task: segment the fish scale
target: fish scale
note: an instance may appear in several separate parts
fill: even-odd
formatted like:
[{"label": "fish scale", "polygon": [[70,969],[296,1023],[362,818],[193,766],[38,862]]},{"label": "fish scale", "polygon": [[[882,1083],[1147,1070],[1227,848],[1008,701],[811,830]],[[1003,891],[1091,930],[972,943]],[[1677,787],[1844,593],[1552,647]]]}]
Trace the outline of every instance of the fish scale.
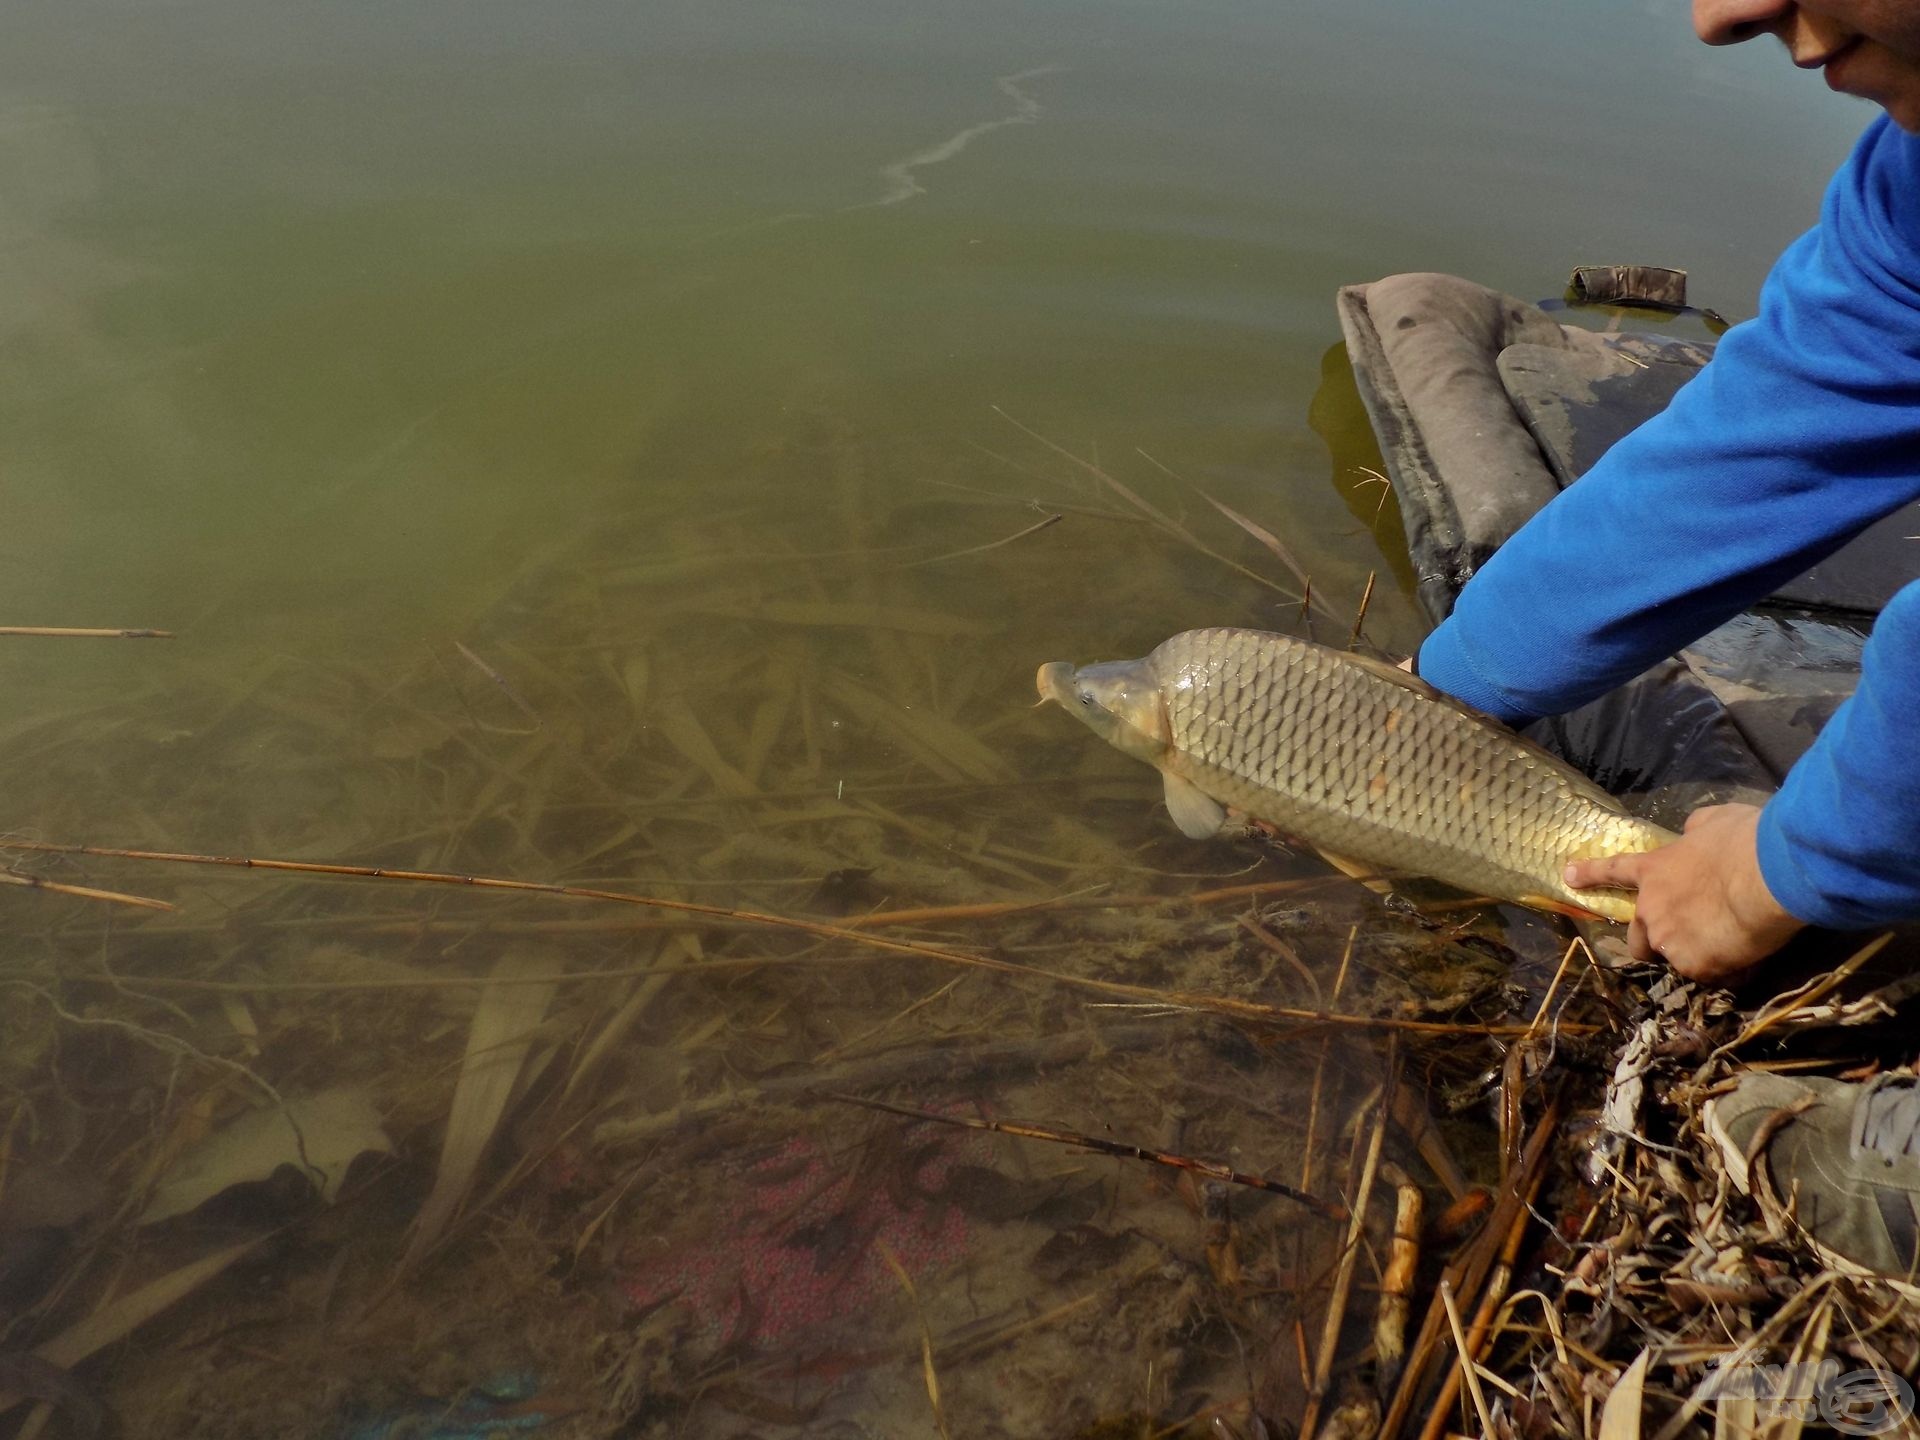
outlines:
[{"label": "fish scale", "polygon": [[1471,892],[1525,903],[1571,905],[1618,921],[1632,918],[1632,899],[1618,891],[1570,890],[1559,877],[1567,860],[1653,849],[1676,837],[1637,817],[1567,764],[1409,677],[1356,656],[1288,636],[1220,627],[1176,634],[1140,661],[1085,667],[1045,666],[1039,688],[1121,747],[1155,764],[1216,802],[1283,829],[1323,851],[1370,867],[1429,875]]}]

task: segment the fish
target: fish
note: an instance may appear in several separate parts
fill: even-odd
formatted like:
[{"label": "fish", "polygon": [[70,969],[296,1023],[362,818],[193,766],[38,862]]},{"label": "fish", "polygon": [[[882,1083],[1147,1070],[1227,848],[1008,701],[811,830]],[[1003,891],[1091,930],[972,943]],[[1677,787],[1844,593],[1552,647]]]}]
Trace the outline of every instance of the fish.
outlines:
[{"label": "fish", "polygon": [[1631,891],[1570,888],[1560,877],[1569,860],[1655,850],[1678,836],[1628,812],[1622,803],[1575,769],[1497,722],[1383,661],[1280,634],[1222,626],[1177,633],[1141,659],[1088,664],[1047,663],[1036,672],[1037,690],[1113,745],[1161,771],[1168,813],[1186,835],[1204,839],[1230,827],[1236,815],[1265,823],[1310,845],[1337,867],[1358,878],[1399,871],[1431,877],[1468,892],[1569,916],[1626,923],[1634,914]]}]

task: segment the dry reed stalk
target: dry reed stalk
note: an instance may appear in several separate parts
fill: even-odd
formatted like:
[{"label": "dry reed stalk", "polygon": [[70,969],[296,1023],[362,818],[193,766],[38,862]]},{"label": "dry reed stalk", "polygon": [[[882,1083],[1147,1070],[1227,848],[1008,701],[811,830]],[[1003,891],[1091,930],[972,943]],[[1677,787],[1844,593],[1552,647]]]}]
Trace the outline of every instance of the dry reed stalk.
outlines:
[{"label": "dry reed stalk", "polygon": [[819,1098],[889,1113],[921,1121],[1073,1146],[1120,1158],[1140,1160],[1198,1174],[1286,1198],[1332,1221],[1348,1219],[1346,1210],[1280,1182],[1234,1170],[1222,1163],[1030,1124],[956,1116],[845,1093],[820,1090]]},{"label": "dry reed stalk", "polygon": [[[1434,1123],[1420,1095],[1410,1085],[1398,1084],[1392,1089],[1393,1120],[1415,1145],[1422,1158],[1451,1197],[1457,1199],[1471,1188]],[[1307,1132],[1303,1148],[1301,1189],[1310,1190],[1321,1098],[1327,1061],[1335,1036],[1323,1036],[1316,1059],[1314,1078],[1309,1093]],[[1336,1005],[1346,982],[1358,926],[1350,927],[1329,1003]]]},{"label": "dry reed stalk", "polygon": [[1265,948],[1278,957],[1305,981],[1312,993],[1315,1009],[1325,1009],[1318,980],[1293,948],[1270,931],[1252,915],[1240,917],[1238,924],[1250,934]]},{"label": "dry reed stalk", "polygon": [[[1381,1016],[1367,1017],[1271,1005],[1234,999],[1074,976],[1011,962],[970,957],[966,962],[1007,973],[1022,974],[1062,984],[1174,1008],[1204,1011],[1249,1021],[1437,1036],[1503,1037],[1524,1034],[1527,1027],[1515,1024],[1470,1024],[1415,1020]],[[1586,1033],[1597,1026],[1568,1027],[1571,1033]]]},{"label": "dry reed stalk", "polygon": [[885,1240],[876,1240],[876,1246],[883,1260],[905,1290],[913,1307],[920,1330],[923,1379],[938,1432],[943,1440],[951,1440],[944,1411],[935,1360],[934,1342],[917,1289],[911,1277]]},{"label": "dry reed stalk", "polygon": [[1055,512],[1013,534],[995,541],[906,563],[897,568],[911,569],[955,559],[982,554],[1007,546],[1058,523],[1065,517],[1061,512]]},{"label": "dry reed stalk", "polygon": [[[1803,1375],[1813,1374],[1828,1354],[1832,1321],[1836,1308],[1835,1292],[1829,1291],[1809,1322],[1796,1337],[1788,1356],[1788,1373]],[[1807,1417],[1795,1406],[1785,1418],[1774,1426],[1767,1440],[1798,1440]]]},{"label": "dry reed stalk", "polygon": [[[1335,1039],[1334,1034],[1325,1034],[1320,1039],[1309,1097],[1306,1129],[1303,1142],[1299,1186],[1304,1192],[1312,1189],[1318,1127],[1327,1062]],[[1328,1004],[1338,1006],[1348,975],[1358,928],[1356,924],[1349,927]],[[1311,1390],[1312,1378],[1304,1331],[1296,1320],[1296,1330],[1303,1390]],[[1305,1267],[1306,1238],[1303,1233],[1295,1232],[1293,1251],[1293,1273],[1298,1276]]]},{"label": "dry reed stalk", "polygon": [[645,1142],[690,1126],[703,1125],[735,1109],[817,1101],[824,1088],[846,1092],[907,1082],[956,1084],[977,1076],[1005,1077],[1048,1066],[1078,1063],[1097,1053],[1122,1052],[1166,1042],[1166,1028],[1155,1021],[1105,1027],[1082,1034],[1054,1035],[1030,1040],[981,1042],[970,1037],[939,1048],[921,1045],[854,1060],[825,1075],[810,1065],[688,1102],[669,1112],[601,1121],[592,1133],[595,1145]]},{"label": "dry reed stalk", "polygon": [[[1269,531],[1186,480],[1143,449],[1136,446],[1135,453],[1169,478],[1192,489],[1226,518],[1247,533],[1277,558],[1302,586],[1301,602],[1304,615],[1311,602],[1311,578],[1283,544]],[[1220,558],[1204,548],[1199,547],[1212,558]],[[1181,537],[1191,539],[1182,530]]]},{"label": "dry reed stalk", "polygon": [[[1526,1034],[1528,1026],[1516,1024],[1470,1024],[1339,1014],[1074,976],[1017,962],[908,941],[888,939],[850,928],[749,910],[586,887],[444,872],[269,859],[60,844],[0,837],[0,848],[255,870],[328,877],[436,884],[497,891],[538,894],[638,906],[792,931],[894,953],[905,954],[1179,1008],[1210,1012],[1252,1022],[1323,1026],[1443,1036],[1506,1036]],[[1565,1033],[1588,1033],[1597,1026],[1562,1026]],[[1209,893],[1210,899],[1245,891],[1246,886]]]},{"label": "dry reed stalk", "polygon": [[867,956],[825,956],[809,953],[803,955],[730,957],[506,977],[490,974],[389,976],[359,980],[321,981],[215,980],[182,977],[131,977],[115,974],[76,975],[63,977],[63,983],[103,985],[135,992],[178,992],[234,995],[310,993],[314,994],[480,988],[489,986],[540,985],[552,986],[680,975],[720,974],[793,965],[828,966],[867,963]]},{"label": "dry reed stalk", "polygon": [[[1292,555],[1290,551],[1269,531],[1204,491],[1197,491],[1221,514],[1245,531],[1275,555],[1302,586],[1302,616],[1309,616],[1314,603],[1311,577]],[[1329,619],[1336,618],[1331,609],[1322,602],[1319,609]]]},{"label": "dry reed stalk", "polygon": [[[860,792],[867,796],[902,796],[918,798],[968,797],[1011,790],[1026,794],[1049,788],[1073,788],[1087,784],[1078,776],[1035,776],[1000,782],[949,782],[923,777],[893,779],[881,777],[860,780]],[[751,797],[741,797],[739,804],[763,805],[818,801],[822,792],[817,777],[824,765],[820,719],[811,709],[810,691],[804,678],[796,682],[802,757],[790,762],[789,779],[812,782],[781,789],[764,789]],[[596,802],[574,801],[553,806],[560,813],[616,810],[624,816],[711,810],[712,800],[687,794],[691,778],[682,772],[663,772],[657,783],[661,793],[650,793],[646,799],[615,795]]]},{"label": "dry reed stalk", "polygon": [[89,899],[166,912],[173,912],[175,907],[169,902],[112,891],[57,882],[38,876],[0,868],[0,883],[41,890],[72,897]]},{"label": "dry reed stalk", "polygon": [[1594,965],[1592,953],[1583,938],[1576,937],[1567,946],[1537,1010],[1527,1036],[1522,1043],[1531,1044],[1537,1037],[1553,1000],[1566,973],[1576,950],[1585,952],[1589,966]]},{"label": "dry reed stalk", "polygon": [[[1475,1366],[1485,1351],[1495,1318],[1505,1301],[1534,1202],[1547,1174],[1544,1165],[1535,1164],[1524,1182],[1523,1202],[1513,1215],[1462,1348],[1463,1364]],[[1448,1375],[1421,1440],[1437,1440],[1446,1415],[1457,1395],[1460,1377],[1464,1372],[1471,1382],[1473,1373],[1457,1371]],[[1456,1343],[1461,1343],[1457,1331],[1457,1316],[1449,1314],[1456,1325]],[[1476,1407],[1482,1403],[1476,1394]]]},{"label": "dry reed stalk", "polygon": [[[1333,1035],[1322,1036],[1309,1099],[1307,1130],[1303,1150],[1300,1188],[1310,1190],[1324,1073]],[[1357,924],[1350,927],[1335,980],[1330,1003],[1337,1006],[1347,978],[1358,928]]]},{"label": "dry reed stalk", "polygon": [[1472,1400],[1486,1440],[1493,1440],[1498,1434],[1481,1387],[1474,1360],[1462,1327],[1450,1280],[1443,1278],[1439,1283],[1438,1292],[1456,1346],[1457,1368],[1451,1373],[1463,1379]]},{"label": "dry reed stalk", "polygon": [[1184,903],[1196,905],[1210,904],[1225,900],[1264,896],[1321,887],[1332,881],[1333,876],[1316,876],[1280,881],[1256,882],[1201,891],[1184,897]]},{"label": "dry reed stalk", "polygon": [[1382,1171],[1395,1187],[1396,1208],[1387,1264],[1383,1273],[1374,1326],[1376,1366],[1374,1388],[1384,1398],[1391,1395],[1405,1364],[1406,1334],[1413,1290],[1419,1265],[1424,1199],[1421,1191],[1399,1167],[1388,1165]]},{"label": "dry reed stalk", "polygon": [[1419,1091],[1413,1085],[1401,1084],[1394,1091],[1394,1120],[1413,1142],[1420,1156],[1452,1200],[1457,1201],[1472,1189],[1431,1116]]},{"label": "dry reed stalk", "polygon": [[[484,675],[507,698],[509,702],[532,722],[535,730],[542,728],[544,722],[538,712],[522,697],[514,686],[495,668],[462,643],[456,640],[452,643],[455,649]],[[526,734],[532,731],[501,731],[507,734]]]},{"label": "dry reed stalk", "polygon": [[1366,615],[1376,583],[1377,571],[1370,570],[1348,640],[1346,649],[1353,650],[1360,641]]},{"label": "dry reed stalk", "polygon": [[962,976],[953,979],[883,1020],[845,1041],[815,1056],[812,1063],[818,1065],[843,1058],[848,1051],[888,1031],[902,1020],[951,993],[966,978]]},{"label": "dry reed stalk", "polygon": [[[1510,1295],[1503,1303],[1491,1337],[1495,1341],[1508,1330],[1524,1333],[1545,1333],[1552,1342],[1556,1358],[1563,1364],[1571,1364],[1572,1353],[1578,1349],[1587,1363],[1594,1363],[1598,1358],[1567,1341],[1554,1298],[1537,1289],[1529,1289]],[[1545,1330],[1511,1325],[1511,1316],[1522,1300],[1532,1300],[1541,1308]]]},{"label": "dry reed stalk", "polygon": [[115,629],[110,628],[0,626],[0,636],[60,638],[174,639],[172,631],[146,628]]},{"label": "dry reed stalk", "polygon": [[1301,599],[1266,577],[1213,550],[1188,530],[1096,464],[1075,454],[1016,420],[996,405],[994,411],[1029,437],[1084,471],[1147,516],[1162,530],[1189,545],[1198,552],[1291,601]]},{"label": "dry reed stalk", "polygon": [[998,633],[1000,627],[939,612],[890,604],[828,601],[768,601],[727,605],[695,602],[685,607],[687,612],[763,624],[785,625],[805,629],[849,629],[909,634],[934,639],[989,638]]},{"label": "dry reed stalk", "polygon": [[1524,1107],[1527,1053],[1525,1042],[1531,1034],[1509,1047],[1501,1065],[1497,1135],[1500,1160],[1499,1178],[1502,1186],[1510,1181],[1518,1162],[1525,1134]]},{"label": "dry reed stalk", "polygon": [[[1180,897],[1145,895],[1105,895],[1083,892],[1041,899],[909,908],[846,917],[840,923],[851,929],[871,929],[934,924],[951,921],[1015,917],[1061,910],[1125,908],[1153,908],[1181,903]],[[1096,892],[1105,887],[1096,884],[1087,890]]]},{"label": "dry reed stalk", "polygon": [[[1551,1140],[1557,1131],[1560,1111],[1558,1098],[1550,1098],[1524,1150],[1517,1184],[1505,1188],[1495,1203],[1493,1215],[1476,1240],[1447,1266],[1443,1273],[1459,1294],[1478,1294],[1515,1222],[1525,1220],[1530,1187],[1543,1177]],[[1409,1352],[1408,1363],[1381,1426],[1378,1440],[1397,1440],[1426,1381],[1446,1325],[1444,1309],[1436,1298],[1429,1306],[1419,1335]],[[1445,1407],[1434,1408],[1435,1433],[1444,1428]]]},{"label": "dry reed stalk", "polygon": [[1354,467],[1364,477],[1353,487],[1357,490],[1365,484],[1378,483],[1382,488],[1374,516],[1369,524],[1377,525],[1383,511],[1385,503],[1392,493],[1392,484],[1389,478],[1371,467],[1365,466]]},{"label": "dry reed stalk", "polygon": [[967,1363],[1025,1334],[1053,1325],[1096,1302],[1106,1299],[1158,1271],[1160,1267],[1157,1262],[1128,1275],[1108,1289],[1093,1291],[1034,1315],[1002,1326],[984,1335],[946,1341],[936,1347],[935,1358],[944,1365],[957,1365]]},{"label": "dry reed stalk", "polygon": [[[928,478],[919,482],[926,485],[982,497],[983,502],[998,502],[1034,511],[1055,511],[1127,525],[1151,525],[1153,521],[1138,514],[1057,500],[1026,497],[959,484],[952,481]],[[1054,479],[1001,453],[970,439],[969,447],[1024,478],[1049,486],[1054,483]]]},{"label": "dry reed stalk", "polygon": [[1833,991],[1895,939],[1894,932],[1888,931],[1877,936],[1832,970],[1813,977],[1802,985],[1768,1002],[1733,1039],[1717,1049],[1709,1058],[1709,1064],[1765,1034],[1799,1011],[1810,1008]]},{"label": "dry reed stalk", "polygon": [[1390,1093],[1396,1082],[1397,1055],[1390,1046],[1387,1082],[1377,1101],[1375,1122],[1364,1160],[1349,1219],[1349,1227],[1323,1324],[1312,1383],[1308,1390],[1299,1430],[1302,1435],[1313,1436],[1327,1391],[1340,1333],[1346,1317],[1354,1270],[1365,1236],[1366,1216],[1380,1162],[1391,1109]]}]

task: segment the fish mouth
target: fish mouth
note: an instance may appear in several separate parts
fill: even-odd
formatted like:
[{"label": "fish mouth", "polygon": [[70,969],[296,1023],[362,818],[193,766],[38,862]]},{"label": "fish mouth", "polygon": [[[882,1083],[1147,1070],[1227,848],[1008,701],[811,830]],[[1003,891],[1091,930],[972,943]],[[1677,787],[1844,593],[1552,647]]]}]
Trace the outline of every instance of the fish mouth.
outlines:
[{"label": "fish mouth", "polygon": [[1036,674],[1036,688],[1041,702],[1052,701],[1065,705],[1070,694],[1074,668],[1070,662],[1049,662],[1040,666]]}]

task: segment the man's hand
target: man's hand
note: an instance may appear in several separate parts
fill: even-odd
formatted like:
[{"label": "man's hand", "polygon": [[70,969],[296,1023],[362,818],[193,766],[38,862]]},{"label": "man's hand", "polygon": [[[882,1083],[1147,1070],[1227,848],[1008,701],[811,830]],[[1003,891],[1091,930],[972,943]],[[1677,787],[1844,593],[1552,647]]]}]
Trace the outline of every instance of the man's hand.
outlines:
[{"label": "man's hand", "polygon": [[1756,841],[1759,807],[1730,804],[1702,808],[1689,815],[1682,838],[1655,851],[1570,862],[1563,877],[1571,887],[1617,886],[1637,890],[1637,911],[1628,933],[1629,951],[1639,961],[1661,956],[1684,977],[1709,984],[1730,980],[1772,953],[1804,925],[1776,902],[1759,870]]},{"label": "man's hand", "polygon": [[[1663,958],[1680,974],[1697,982],[1718,983],[1735,978],[1781,947],[1804,924],[1777,903],[1759,870],[1756,839],[1759,807],[1731,804],[1701,808],[1688,817],[1681,839],[1652,852],[1571,862],[1564,870],[1564,881],[1574,889],[1608,886],[1637,890],[1636,915],[1627,933],[1630,953],[1641,961]],[[1415,663],[1411,656],[1398,667],[1411,673]]]}]

